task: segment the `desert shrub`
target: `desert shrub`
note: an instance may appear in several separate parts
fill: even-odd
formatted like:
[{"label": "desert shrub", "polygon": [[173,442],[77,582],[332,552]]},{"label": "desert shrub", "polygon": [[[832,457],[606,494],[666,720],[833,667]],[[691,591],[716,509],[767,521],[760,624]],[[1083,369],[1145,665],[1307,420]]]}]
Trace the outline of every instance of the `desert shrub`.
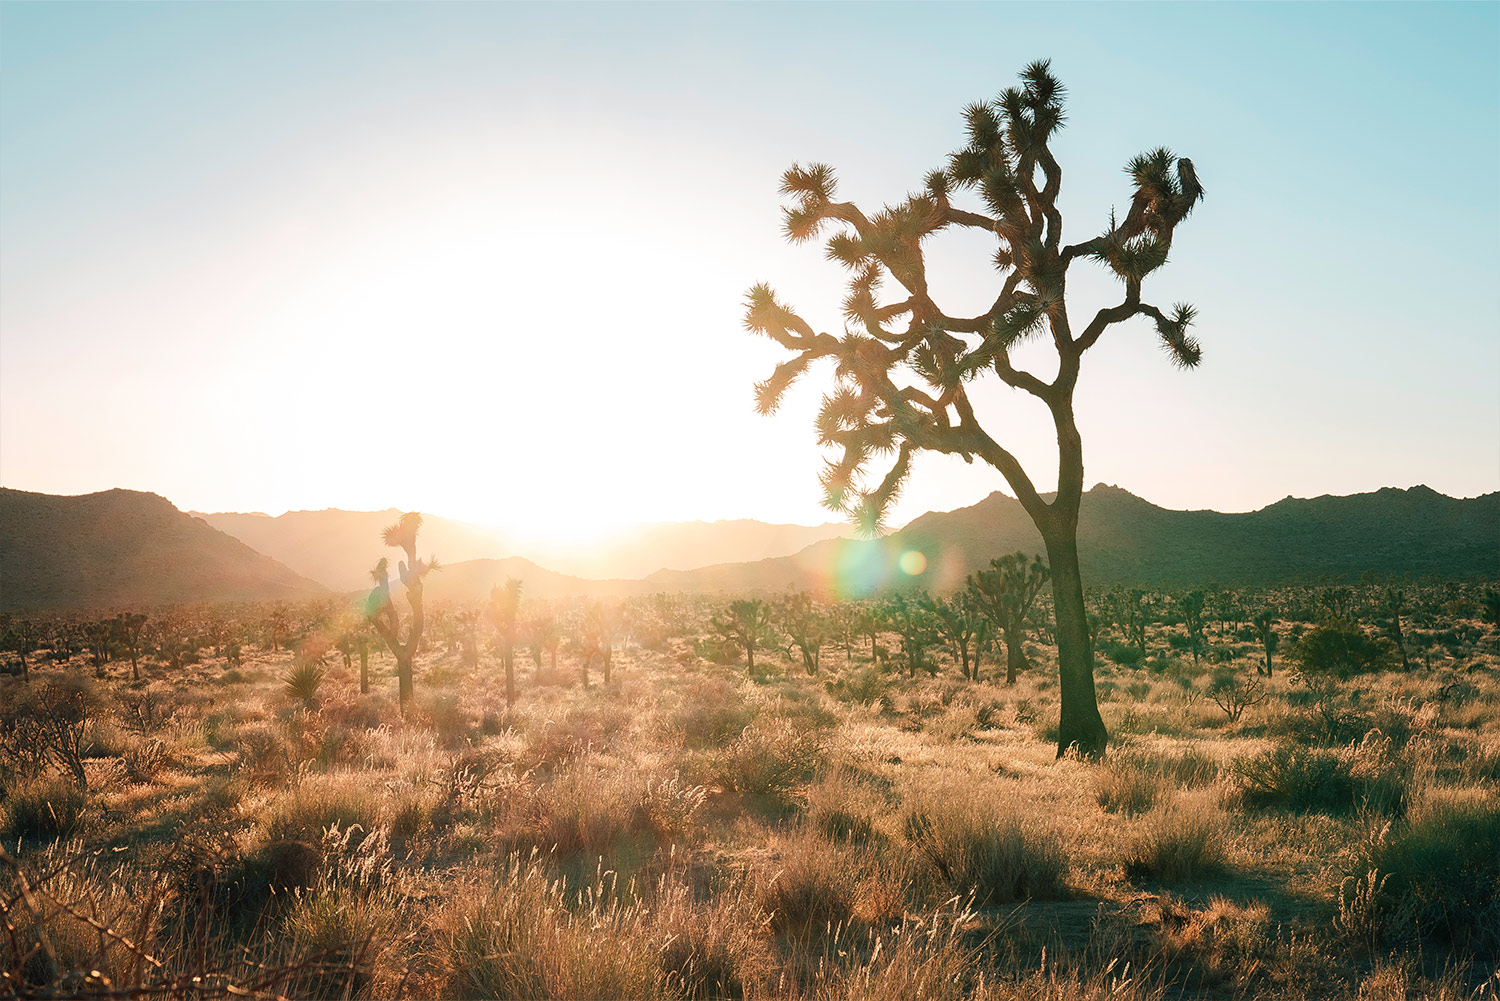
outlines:
[{"label": "desert shrub", "polygon": [[754,893],[761,908],[768,914],[771,927],[779,933],[811,930],[817,927],[846,922],[853,914],[858,886],[857,864],[843,851],[810,831],[778,840],[772,844],[773,862],[756,878]]},{"label": "desert shrub", "polygon": [[1363,807],[1398,815],[1405,807],[1410,771],[1404,762],[1390,753],[1389,746],[1373,740],[1354,748],[1332,749],[1279,745],[1261,754],[1235,763],[1234,773],[1243,803],[1250,808],[1273,808],[1341,814]]},{"label": "desert shrub", "polygon": [[699,832],[696,817],[706,792],[677,778],[648,780],[633,772],[612,771],[588,764],[577,764],[565,770],[536,792],[525,837],[531,847],[562,857],[609,857],[616,866],[633,854],[644,854],[670,843],[688,840]]},{"label": "desert shrub", "polygon": [[1111,756],[1096,768],[1094,774],[1095,799],[1105,811],[1129,814],[1144,813],[1155,804],[1162,791],[1162,781],[1158,774],[1144,766],[1139,760],[1122,753]]},{"label": "desert shrub", "polygon": [[26,842],[50,842],[71,837],[81,827],[86,804],[84,791],[74,782],[59,776],[33,779],[17,785],[10,793],[4,804],[3,830],[6,838]]},{"label": "desert shrub", "polygon": [[1177,751],[1146,751],[1136,752],[1144,767],[1157,773],[1167,780],[1181,787],[1195,788],[1213,784],[1218,778],[1221,770],[1217,760],[1199,749],[1190,746]]},{"label": "desert shrub", "polygon": [[373,830],[378,814],[378,793],[360,773],[348,772],[306,778],[274,802],[263,827],[266,840],[300,840],[318,844],[326,830],[335,825],[342,831],[358,831],[361,836]]},{"label": "desert shrub", "polygon": [[809,789],[805,816],[810,826],[826,838],[837,843],[867,844],[877,837],[874,819],[885,806],[883,798],[873,791],[855,781],[843,771],[825,777]]},{"label": "desert shrub", "polygon": [[763,926],[743,897],[726,895],[710,902],[697,902],[686,885],[664,885],[653,902],[652,929],[658,942],[658,960],[665,975],[665,987],[672,996],[694,1001],[717,999],[741,999],[756,992],[767,982],[773,957],[761,931]]},{"label": "desert shrub", "polygon": [[1326,675],[1345,679],[1374,669],[1385,660],[1389,644],[1385,641],[1367,636],[1358,626],[1341,620],[1331,620],[1307,632],[1292,649],[1292,657],[1300,666],[1304,673]]},{"label": "desert shrub", "polygon": [[536,769],[549,770],[572,760],[590,751],[599,751],[611,749],[628,729],[631,719],[630,711],[621,705],[607,704],[574,706],[555,719],[546,719],[528,735],[528,744],[516,764],[524,771]]},{"label": "desert shrub", "polygon": [[160,738],[153,737],[136,742],[120,757],[126,781],[141,783],[152,781],[171,761],[166,745]]},{"label": "desert shrub", "polygon": [[[432,922],[441,970],[438,996],[470,998],[648,998],[661,996],[664,977],[639,905],[621,905],[613,887],[603,881],[577,892],[552,879],[536,864],[513,855],[497,880],[475,879],[456,887]],[[576,906],[566,906],[571,896]]]},{"label": "desert shrub", "polygon": [[727,787],[742,792],[783,799],[795,785],[807,778],[817,763],[820,747],[816,734],[800,729],[783,717],[762,715],[753,720],[718,757],[718,779]]},{"label": "desert shrub", "polygon": [[1002,816],[996,808],[957,790],[950,790],[947,795],[933,796],[925,805],[907,812],[902,830],[913,849],[935,869],[939,877],[957,894],[972,893],[975,905],[987,906],[1031,898],[1050,899],[1064,896],[1068,859],[1058,836],[1024,826],[1016,816]]},{"label": "desert shrub", "polygon": [[281,922],[281,936],[292,954],[317,958],[287,984],[289,996],[312,998],[369,998],[375,960],[381,950],[382,940],[389,935],[397,914],[384,900],[323,883],[313,891],[294,895]]},{"label": "desert shrub", "polygon": [[432,731],[439,746],[447,748],[456,748],[464,746],[469,742],[472,730],[471,722],[457,695],[450,693],[435,693],[422,700],[418,715],[419,722]]},{"label": "desert shrub", "polygon": [[230,739],[230,746],[239,752],[241,766],[258,778],[272,779],[284,776],[295,767],[295,753],[286,738],[277,728],[265,723],[254,723],[240,728]]},{"label": "desert shrub", "polygon": [[1100,649],[1104,656],[1118,665],[1129,667],[1134,667],[1140,664],[1144,657],[1144,653],[1140,647],[1106,638],[1100,642]]},{"label": "desert shrub", "polygon": [[1126,868],[1131,875],[1171,882],[1188,881],[1219,870],[1224,865],[1225,855],[1221,834],[1226,822],[1223,815],[1200,801],[1178,802],[1163,805],[1148,816],[1129,853]]},{"label": "desert shrub", "polygon": [[888,703],[890,683],[882,674],[878,668],[872,665],[825,682],[825,688],[830,695],[842,702],[857,704]]},{"label": "desert shrub", "polygon": [[755,707],[748,703],[737,686],[726,679],[714,677],[695,677],[684,682],[679,691],[679,699],[664,716],[664,725],[668,735],[677,735],[684,746],[698,748],[723,745],[742,732],[756,714]]},{"label": "desert shrub", "polygon": [[1449,944],[1464,951],[1494,954],[1500,950],[1500,807],[1491,801],[1435,804],[1388,828],[1370,847],[1358,875],[1345,882],[1341,899],[1358,892],[1363,880],[1371,923],[1391,941],[1421,940]]}]

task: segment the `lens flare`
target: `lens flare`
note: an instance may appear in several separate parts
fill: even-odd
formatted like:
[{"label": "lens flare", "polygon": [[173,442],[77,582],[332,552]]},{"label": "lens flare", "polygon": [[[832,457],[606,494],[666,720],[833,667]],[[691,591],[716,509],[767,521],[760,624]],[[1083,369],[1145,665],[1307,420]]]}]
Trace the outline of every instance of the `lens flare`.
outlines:
[{"label": "lens flare", "polygon": [[901,554],[899,561],[899,565],[902,572],[913,577],[921,575],[927,568],[927,558],[921,551],[909,550]]}]

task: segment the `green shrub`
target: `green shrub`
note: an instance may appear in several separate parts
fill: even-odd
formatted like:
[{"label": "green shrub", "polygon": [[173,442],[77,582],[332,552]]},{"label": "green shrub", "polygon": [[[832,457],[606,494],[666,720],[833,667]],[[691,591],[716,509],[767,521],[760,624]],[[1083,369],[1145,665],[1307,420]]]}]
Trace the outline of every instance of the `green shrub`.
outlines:
[{"label": "green shrub", "polygon": [[1356,748],[1330,749],[1280,745],[1257,756],[1237,762],[1234,771],[1244,804],[1252,808],[1273,808],[1343,814],[1363,807],[1398,816],[1405,809],[1410,773],[1404,762],[1390,755],[1388,742],[1384,747],[1366,744]]},{"label": "green shrub", "polygon": [[1500,807],[1491,802],[1437,805],[1395,826],[1369,850],[1365,872],[1376,873],[1372,908],[1387,937],[1396,941],[1422,940],[1449,944],[1465,952],[1491,954],[1500,951]]},{"label": "green shrub", "polygon": [[1339,620],[1332,620],[1316,627],[1304,635],[1293,648],[1292,656],[1305,673],[1331,676],[1344,679],[1373,670],[1385,660],[1389,646],[1389,642],[1369,637],[1357,625]]},{"label": "green shrub", "polygon": [[808,778],[817,762],[820,749],[817,736],[795,726],[783,717],[761,716],[754,720],[719,756],[718,778],[725,786],[746,793],[784,799],[794,786]]}]

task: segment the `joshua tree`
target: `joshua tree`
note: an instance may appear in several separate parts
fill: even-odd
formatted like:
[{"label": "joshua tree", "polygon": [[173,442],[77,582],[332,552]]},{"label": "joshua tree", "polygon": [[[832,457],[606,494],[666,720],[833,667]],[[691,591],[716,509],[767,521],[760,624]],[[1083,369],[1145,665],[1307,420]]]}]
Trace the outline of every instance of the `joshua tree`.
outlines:
[{"label": "joshua tree", "polygon": [[1263,610],[1253,617],[1252,624],[1263,646],[1265,663],[1263,668],[1257,668],[1258,672],[1264,674],[1267,678],[1273,676],[1273,655],[1279,645],[1279,635],[1275,632],[1273,624],[1275,618],[1270,610]]},{"label": "joshua tree", "polygon": [[139,681],[139,661],[143,648],[143,631],[149,617],[142,613],[120,613],[115,620],[116,637],[125,648],[131,661],[132,681]]},{"label": "joshua tree", "polygon": [[801,654],[806,672],[810,675],[818,674],[822,645],[827,641],[829,634],[829,623],[826,615],[816,607],[810,594],[804,591],[790,594],[783,598],[780,609],[781,624],[793,644]]},{"label": "joshua tree", "polygon": [[461,662],[470,670],[477,670],[479,662],[478,629],[480,614],[474,609],[465,609],[456,614],[457,639]]},{"label": "joshua tree", "polygon": [[104,620],[85,624],[84,633],[90,660],[95,670],[95,678],[105,677],[105,666],[111,658],[111,642],[113,634],[113,624],[111,620]]},{"label": "joshua tree", "polygon": [[492,624],[497,632],[500,654],[506,677],[507,708],[513,707],[516,695],[514,661],[519,629],[518,616],[523,582],[514,578],[507,578],[504,585],[493,587],[490,598],[489,613]]},{"label": "joshua tree", "polygon": [[1401,665],[1403,670],[1409,669],[1410,663],[1406,645],[1402,617],[1408,607],[1404,591],[1391,587],[1386,593],[1382,610],[1385,614],[1384,632],[1394,643],[1401,658]]},{"label": "joshua tree", "polygon": [[1006,685],[1015,684],[1018,672],[1027,667],[1024,644],[1029,614],[1037,597],[1049,578],[1049,570],[1038,554],[1030,563],[1020,551],[992,560],[989,568],[969,576],[967,588],[979,609],[992,621],[1003,637],[1006,650]]},{"label": "joshua tree", "polygon": [[5,623],[0,632],[0,643],[6,651],[13,652],[18,656],[25,684],[30,685],[29,663],[28,658],[40,647],[40,637],[36,624],[26,619],[14,619]]},{"label": "joshua tree", "polygon": [[884,619],[901,638],[902,648],[907,664],[909,677],[913,676],[919,667],[934,675],[937,667],[926,654],[929,649],[940,642],[941,636],[937,627],[937,620],[932,599],[924,593],[914,595],[897,591],[888,595],[883,605]]},{"label": "joshua tree", "polygon": [[[821,475],[827,503],[873,534],[909,473],[912,456],[921,450],[978,458],[1000,472],[1041,533],[1051,567],[1058,642],[1061,697],[1058,753],[1075,744],[1087,753],[1103,753],[1107,739],[1094,690],[1092,641],[1088,629],[1077,548],[1077,522],[1083,486],[1083,450],[1072,402],[1083,356],[1112,326],[1142,315],[1152,321],[1172,361],[1183,368],[1198,365],[1201,347],[1187,332],[1196,311],[1183,303],[1166,312],[1142,299],[1142,282],[1166,263],[1176,228],[1203,195],[1192,164],[1161,147],[1138,156],[1126,167],[1134,188],[1129,212],[1092,240],[1065,246],[1059,204],[1062,172],[1048,144],[1063,122],[1063,89],[1044,60],[1025,67],[1019,85],[965,109],[969,141],[926,177],[923,190],[872,215],[836,198],[834,171],[826,165],[794,166],[783,175],[782,191],[796,201],[785,213],[785,235],[794,242],[811,239],[829,222],[840,228],[827,242],[827,255],[851,271],[843,337],[823,333],[778,301],[769,286],[758,283],[747,294],[746,325],[796,353],[756,387],[757,410],[772,413],[789,386],[816,360],[833,359],[837,375],[816,422],[819,443],[843,449]],[[1058,444],[1058,481],[1053,499],[1045,499],[1015,456],[980,425],[969,396],[968,382],[989,375],[1040,400],[1052,417]],[[998,291],[991,307],[975,317],[943,313],[930,293],[923,241],[954,226],[994,233]],[[1102,263],[1123,283],[1123,298],[1075,327],[1066,305],[1070,265],[1086,258]],[[1011,347],[1039,335],[1051,338],[1058,372],[1051,382],[1013,365]],[[954,195],[978,188],[985,212],[970,211],[952,203]],[[865,478],[874,460],[894,458],[873,488]],[[888,278],[902,289],[888,298],[879,293]]]},{"label": "joshua tree", "polygon": [[765,602],[755,599],[743,599],[732,602],[711,620],[711,625],[725,641],[734,643],[745,650],[747,658],[747,674],[753,676],[755,671],[754,657],[756,649],[763,645],[771,628],[771,609]]},{"label": "joshua tree", "polygon": [[946,599],[938,599],[933,606],[936,628],[951,645],[965,679],[978,681],[979,652],[988,640],[991,627],[991,621],[984,613],[974,595],[968,591],[960,591]]},{"label": "joshua tree", "polygon": [[1199,662],[1200,652],[1204,642],[1204,622],[1203,618],[1205,599],[1203,591],[1193,591],[1180,598],[1179,603],[1193,656],[1195,665]]},{"label": "joshua tree", "polygon": [[408,558],[398,563],[400,579],[406,589],[406,596],[411,609],[411,618],[404,641],[401,637],[399,618],[390,597],[388,561],[383,557],[370,573],[376,585],[366,600],[366,618],[395,658],[398,678],[399,701],[403,716],[413,693],[413,661],[419,647],[424,626],[423,579],[429,572],[439,569],[437,561],[432,558],[425,564],[417,558],[417,536],[423,520],[418,512],[410,512],[402,515],[397,523],[383,530],[383,540],[387,546],[401,548]]}]

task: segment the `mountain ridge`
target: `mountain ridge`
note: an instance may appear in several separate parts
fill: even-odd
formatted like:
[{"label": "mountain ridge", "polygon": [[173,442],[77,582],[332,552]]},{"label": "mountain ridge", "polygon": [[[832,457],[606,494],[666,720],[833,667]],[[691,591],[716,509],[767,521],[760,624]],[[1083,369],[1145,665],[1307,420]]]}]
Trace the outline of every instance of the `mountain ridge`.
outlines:
[{"label": "mountain ridge", "polygon": [[0,608],[101,608],[223,601],[292,599],[327,594],[327,589],[175,507],[160,494],[116,488],[84,495],[50,495],[0,487]]}]

